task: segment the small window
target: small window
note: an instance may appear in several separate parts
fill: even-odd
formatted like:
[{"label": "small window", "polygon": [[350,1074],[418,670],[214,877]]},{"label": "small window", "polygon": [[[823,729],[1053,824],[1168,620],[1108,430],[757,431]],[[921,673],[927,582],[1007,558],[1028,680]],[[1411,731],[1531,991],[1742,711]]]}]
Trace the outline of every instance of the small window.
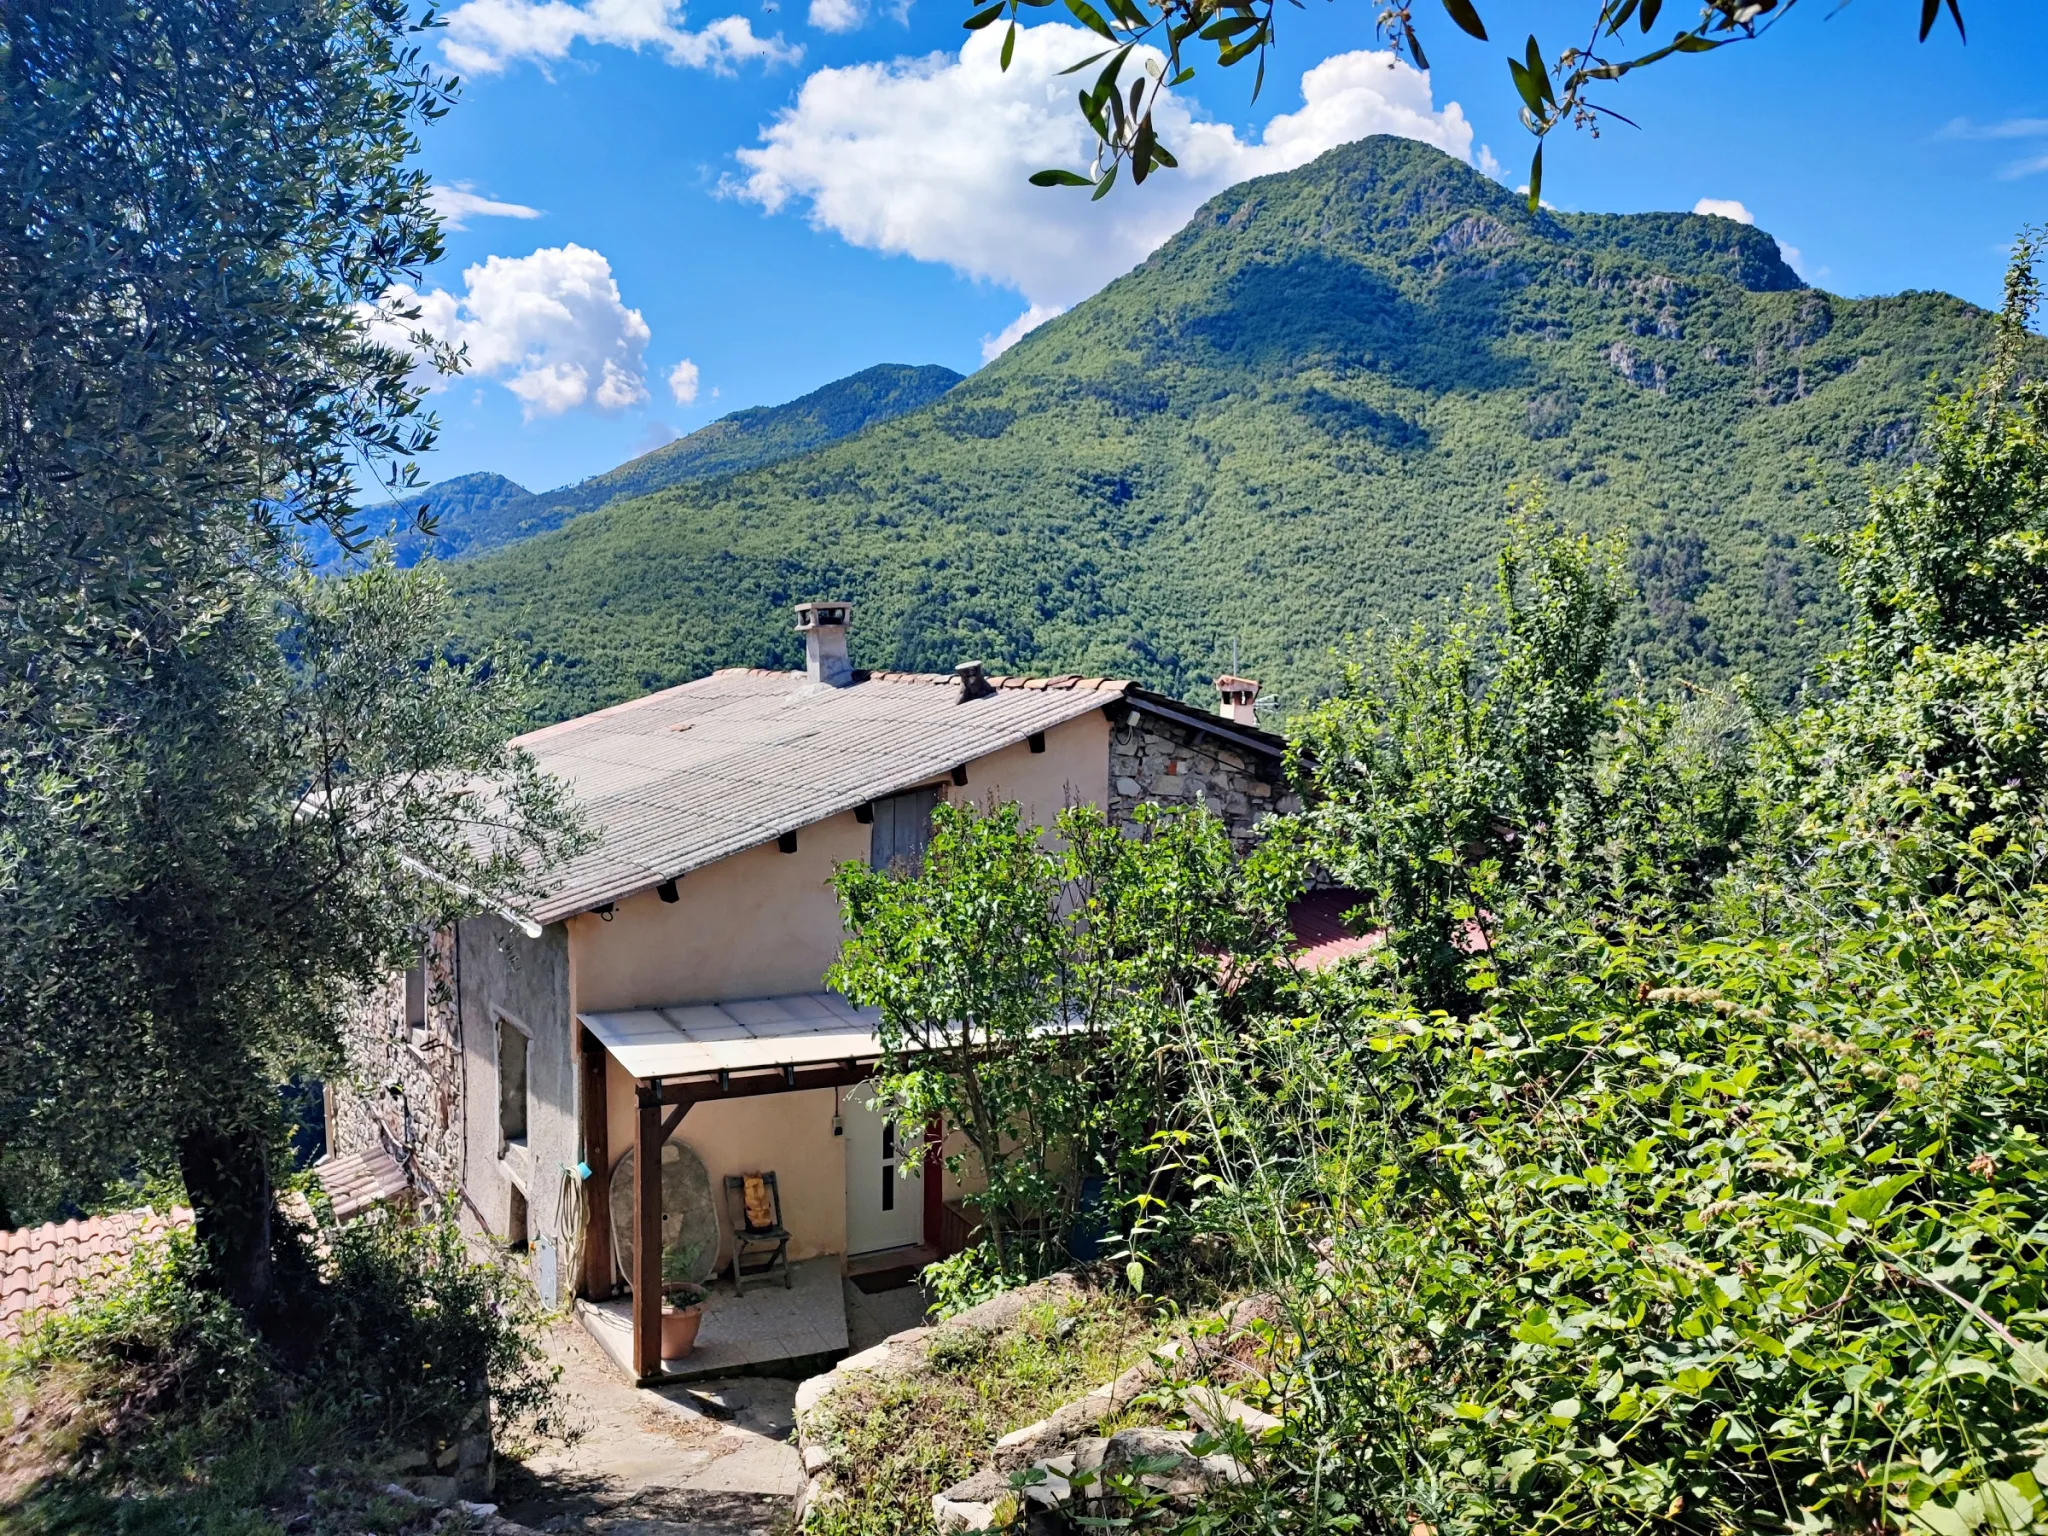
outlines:
[{"label": "small window", "polygon": [[920,870],[924,852],[930,841],[931,818],[940,797],[937,788],[926,788],[874,801],[871,849],[871,868],[914,874]]},{"label": "small window", "polygon": [[528,1065],[529,1041],[524,1032],[507,1019],[500,1017],[496,1026],[501,1147],[525,1146],[528,1130]]},{"label": "small window", "polygon": [[423,1045],[427,1034],[427,1002],[429,981],[427,960],[423,955],[419,962],[404,973],[405,992],[404,1003],[403,1037],[416,1046]]}]

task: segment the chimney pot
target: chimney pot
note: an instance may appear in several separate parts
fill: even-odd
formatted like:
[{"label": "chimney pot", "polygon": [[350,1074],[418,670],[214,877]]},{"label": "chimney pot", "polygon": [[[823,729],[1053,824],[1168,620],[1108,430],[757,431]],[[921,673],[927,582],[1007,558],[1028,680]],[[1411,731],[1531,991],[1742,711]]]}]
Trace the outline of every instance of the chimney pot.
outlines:
[{"label": "chimney pot", "polygon": [[853,679],[847,647],[847,636],[852,606],[843,602],[815,601],[795,605],[796,631],[804,636],[806,648],[806,673],[811,684],[838,688],[849,686]]},{"label": "chimney pot", "polygon": [[959,663],[954,670],[959,688],[959,702],[967,702],[994,693],[994,687],[987,679],[984,662],[977,660]]},{"label": "chimney pot", "polygon": [[1261,684],[1255,679],[1224,674],[1216,679],[1220,702],[1218,713],[1236,723],[1251,726],[1257,726],[1255,703]]}]

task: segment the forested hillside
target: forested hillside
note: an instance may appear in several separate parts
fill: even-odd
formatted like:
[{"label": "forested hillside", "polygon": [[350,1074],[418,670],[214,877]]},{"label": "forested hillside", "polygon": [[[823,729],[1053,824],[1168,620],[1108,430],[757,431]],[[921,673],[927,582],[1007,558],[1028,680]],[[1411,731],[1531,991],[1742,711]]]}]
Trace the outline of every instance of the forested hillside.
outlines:
[{"label": "forested hillside", "polygon": [[[362,520],[366,534],[391,537],[397,562],[406,567],[429,553],[447,560],[489,551],[549,529],[614,500],[644,495],[677,484],[755,469],[794,457],[933,402],[962,379],[944,366],[882,364],[835,381],[791,402],[739,410],[612,470],[559,489],[534,494],[503,476],[485,472],[463,475],[364,507]],[[316,529],[307,539],[316,567],[329,572],[342,568],[342,551],[331,537]],[[436,524],[431,540],[420,533],[413,521],[423,506]]]},{"label": "forested hillside", "polygon": [[1624,623],[1624,655],[1662,679],[1745,670],[1782,696],[1835,636],[1841,602],[1810,536],[1825,531],[1830,500],[1860,500],[1863,473],[1893,471],[1913,447],[1923,406],[1989,354],[1991,316],[1941,293],[1849,300],[1803,286],[1764,232],[1710,216],[1530,214],[1509,191],[1428,146],[1382,136],[1220,194],[1150,260],[925,409],[767,469],[622,502],[453,572],[472,641],[503,641],[554,663],[545,712],[566,716],[730,663],[794,664],[787,605],[825,593],[856,602],[856,664],[940,669],[971,656],[995,665],[1127,675],[1186,692],[1229,665],[1231,650],[1293,703],[1330,676],[1344,636],[1428,614],[1485,573],[1500,542],[1509,485],[1540,493],[1553,513],[1598,528],[1626,528],[1641,598]]}]

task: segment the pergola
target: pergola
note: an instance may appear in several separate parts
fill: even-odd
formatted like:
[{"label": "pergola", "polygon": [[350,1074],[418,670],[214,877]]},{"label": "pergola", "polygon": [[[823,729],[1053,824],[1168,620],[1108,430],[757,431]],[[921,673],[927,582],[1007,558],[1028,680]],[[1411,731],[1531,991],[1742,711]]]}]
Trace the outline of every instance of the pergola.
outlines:
[{"label": "pergola", "polygon": [[611,1168],[606,1057],[614,1058],[635,1081],[632,1301],[633,1374],[642,1385],[660,1380],[661,1218],[661,1149],[695,1105],[720,1100],[856,1085],[871,1076],[883,1053],[873,1010],[858,1010],[832,992],[718,1004],[579,1014],[586,1157],[592,1171],[582,1275],[584,1291],[601,1297],[611,1291]]}]

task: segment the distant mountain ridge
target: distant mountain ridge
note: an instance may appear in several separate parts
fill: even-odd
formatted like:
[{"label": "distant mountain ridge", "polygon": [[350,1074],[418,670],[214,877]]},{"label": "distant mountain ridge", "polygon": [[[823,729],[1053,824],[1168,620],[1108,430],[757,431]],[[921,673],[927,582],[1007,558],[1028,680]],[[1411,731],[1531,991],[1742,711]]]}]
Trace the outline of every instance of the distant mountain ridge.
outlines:
[{"label": "distant mountain ridge", "polygon": [[[393,545],[399,564],[409,566],[430,552],[442,560],[471,556],[517,542],[619,498],[643,495],[677,484],[764,467],[852,435],[871,425],[927,406],[960,382],[963,376],[944,366],[881,364],[842,378],[785,404],[741,409],[608,472],[556,490],[533,494],[505,477],[484,471],[460,476],[363,508],[362,521],[369,532],[380,535],[397,522]],[[315,552],[315,565],[333,569],[340,565],[340,548],[325,540]],[[438,523],[430,542],[410,522],[423,505]]]},{"label": "distant mountain ridge", "polygon": [[467,635],[547,661],[545,714],[557,719],[731,664],[796,665],[787,605],[817,595],[853,601],[855,664],[937,670],[976,657],[996,668],[1126,676],[1195,698],[1232,657],[1289,704],[1330,685],[1346,636],[1435,616],[1468,585],[1488,583],[1510,485],[1579,525],[1626,529],[1641,600],[1625,622],[1625,657],[1659,681],[1750,672],[1768,692],[1788,694],[1837,630],[1833,576],[1809,536],[1827,529],[1829,495],[1856,499],[1865,467],[1901,463],[1930,397],[1979,368],[1992,347],[1992,317],[1950,295],[1918,293],[1852,301],[1803,285],[1766,232],[1714,216],[1530,213],[1520,197],[1427,145],[1377,136],[1218,194],[1152,257],[925,408],[769,467],[624,500],[453,572]]}]

